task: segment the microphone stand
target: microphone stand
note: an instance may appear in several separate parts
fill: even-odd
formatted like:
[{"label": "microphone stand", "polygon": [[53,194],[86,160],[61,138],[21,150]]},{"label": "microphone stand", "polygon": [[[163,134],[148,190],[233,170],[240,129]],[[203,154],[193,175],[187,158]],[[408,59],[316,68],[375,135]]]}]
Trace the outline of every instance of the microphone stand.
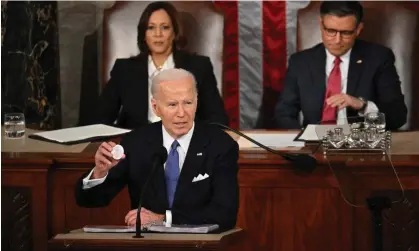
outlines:
[{"label": "microphone stand", "polygon": [[299,170],[303,171],[307,173],[311,173],[315,168],[317,164],[317,163],[316,159],[312,156],[308,154],[290,154],[278,151],[271,148],[262,144],[251,138],[239,131],[222,124],[214,122],[209,123],[215,125],[216,125],[222,128],[229,130],[246,139],[264,149],[274,154],[278,155],[287,160],[293,162],[297,170]]},{"label": "microphone stand", "polygon": [[[151,172],[148,177],[142,189],[139,202],[137,211],[136,228],[136,234],[132,237],[135,238],[144,238],[144,236],[142,236],[141,223],[141,217],[140,213],[142,206],[143,199],[149,183],[157,167],[161,165],[161,157],[159,156],[158,155],[153,163],[153,166]],[[166,155],[167,157],[167,152]]]}]

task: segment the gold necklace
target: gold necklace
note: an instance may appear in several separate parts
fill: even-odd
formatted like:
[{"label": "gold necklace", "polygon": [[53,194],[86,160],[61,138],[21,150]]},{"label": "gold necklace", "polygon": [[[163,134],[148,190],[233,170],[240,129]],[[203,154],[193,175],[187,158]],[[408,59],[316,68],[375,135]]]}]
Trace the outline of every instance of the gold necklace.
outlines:
[{"label": "gold necklace", "polygon": [[[152,59],[153,63],[155,66],[157,71],[161,71],[163,69],[164,63],[162,65],[158,66],[157,66],[156,62]],[[167,60],[166,58],[165,62]]]}]

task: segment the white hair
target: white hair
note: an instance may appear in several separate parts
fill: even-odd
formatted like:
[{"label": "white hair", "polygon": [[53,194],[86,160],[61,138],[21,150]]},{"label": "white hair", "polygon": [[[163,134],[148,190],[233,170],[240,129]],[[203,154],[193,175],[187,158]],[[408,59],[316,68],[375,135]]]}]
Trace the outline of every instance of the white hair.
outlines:
[{"label": "white hair", "polygon": [[157,90],[158,85],[162,82],[171,81],[181,80],[190,77],[192,80],[195,93],[197,94],[197,90],[196,81],[194,75],[188,71],[183,69],[177,68],[173,68],[171,69],[164,70],[160,72],[156,75],[156,76],[152,78],[151,89],[151,93],[153,97],[155,97]]}]

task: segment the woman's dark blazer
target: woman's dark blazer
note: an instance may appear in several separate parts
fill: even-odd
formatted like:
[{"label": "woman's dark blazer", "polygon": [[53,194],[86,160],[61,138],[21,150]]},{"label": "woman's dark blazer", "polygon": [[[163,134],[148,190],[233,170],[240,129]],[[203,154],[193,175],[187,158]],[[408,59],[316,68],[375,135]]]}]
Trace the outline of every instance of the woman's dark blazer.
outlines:
[{"label": "woman's dark blazer", "polygon": [[[149,104],[148,85],[148,54],[142,53],[135,57],[116,60],[110,75],[110,80],[104,88],[99,99],[97,113],[98,117],[96,123],[100,123],[112,125],[117,121],[116,126],[130,129],[142,126],[148,124],[148,108]],[[176,68],[182,68],[192,73],[196,79],[198,92],[198,104],[195,121],[216,122],[228,125],[228,119],[221,96],[217,88],[217,82],[213,71],[213,67],[209,58],[204,56],[194,55],[178,50],[173,52],[173,57]]]}]

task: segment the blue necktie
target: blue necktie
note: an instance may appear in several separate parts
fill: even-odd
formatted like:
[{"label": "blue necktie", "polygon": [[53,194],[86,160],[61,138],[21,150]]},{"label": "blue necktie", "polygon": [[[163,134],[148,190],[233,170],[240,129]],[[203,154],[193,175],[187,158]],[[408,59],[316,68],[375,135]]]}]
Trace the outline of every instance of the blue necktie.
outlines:
[{"label": "blue necktie", "polygon": [[179,144],[176,140],[172,143],[171,147],[166,164],[165,171],[166,187],[169,206],[171,209],[173,201],[179,176],[180,171],[179,164],[179,155],[177,151],[177,146],[178,148]]}]

